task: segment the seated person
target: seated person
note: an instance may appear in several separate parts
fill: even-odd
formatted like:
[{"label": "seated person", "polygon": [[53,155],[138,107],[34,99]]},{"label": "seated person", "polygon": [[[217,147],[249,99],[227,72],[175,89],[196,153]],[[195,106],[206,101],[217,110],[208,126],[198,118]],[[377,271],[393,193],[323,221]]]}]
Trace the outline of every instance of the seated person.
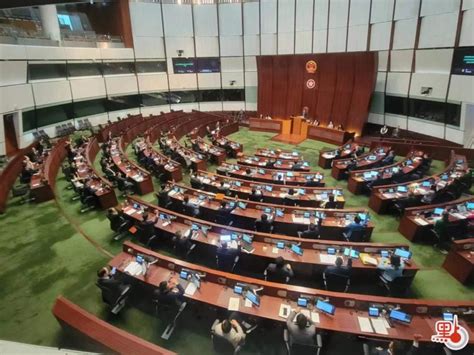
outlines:
[{"label": "seated person", "polygon": [[292,269],[291,264],[285,262],[284,258],[280,256],[276,258],[274,263],[270,263],[265,270],[265,274],[270,280],[274,280],[278,282],[287,282],[295,275]]},{"label": "seated person", "polygon": [[345,231],[349,240],[350,240],[353,233],[355,232],[364,230],[365,228],[361,223],[361,219],[358,215],[354,217],[354,221],[350,223],[350,224],[346,226]]},{"label": "seated person", "polygon": [[350,160],[346,167],[347,171],[350,172],[357,168],[357,159],[354,158]]},{"label": "seated person", "polygon": [[296,193],[295,195],[295,191],[293,188],[289,188],[288,192],[285,195],[284,200],[285,198],[285,203],[286,205],[295,206],[298,199],[298,197]]},{"label": "seated person", "polygon": [[149,215],[148,211],[144,211],[142,215],[142,219],[139,223],[140,237],[141,240],[145,242],[149,240],[155,233],[155,225],[158,221],[159,215],[158,213],[156,214],[154,219],[150,218],[149,219]]},{"label": "seated person", "polygon": [[436,183],[432,184],[429,190],[425,193],[421,199],[421,203],[427,205],[428,205],[432,204],[434,199],[435,199],[437,190]]},{"label": "seated person", "polygon": [[201,181],[196,173],[191,173],[190,176],[190,181],[191,187],[195,188],[196,189],[203,189],[203,185]]},{"label": "seated person", "polygon": [[249,200],[252,201],[257,202],[261,202],[263,199],[261,191],[256,189],[257,188],[253,187],[249,196]]},{"label": "seated person", "polygon": [[292,170],[296,171],[300,170],[304,170],[305,166],[304,167],[304,162],[302,161],[298,161],[294,163],[292,167]]},{"label": "seated person", "polygon": [[245,340],[246,335],[242,327],[239,323],[237,319],[231,315],[230,319],[226,319],[219,323],[215,324],[211,330],[215,334],[224,338],[230,342],[234,348],[234,349],[243,344]]},{"label": "seated person", "polygon": [[414,334],[413,339],[413,343],[409,349],[407,349],[407,344],[401,341],[391,341],[388,345],[387,350],[382,347],[377,347],[371,346],[367,343],[363,343],[363,347],[364,355],[414,355],[418,353],[419,344],[419,340],[420,340],[422,336],[418,334]]},{"label": "seated person", "polygon": [[157,193],[158,203],[159,206],[164,208],[168,208],[169,205],[171,201],[170,202],[170,198],[168,194],[171,190],[171,186],[166,184],[162,184],[161,187],[161,189],[159,193]]},{"label": "seated person", "polygon": [[273,159],[268,159],[265,164],[265,167],[268,168],[273,168],[275,164],[275,160]]},{"label": "seated person", "polygon": [[449,212],[445,210],[442,214],[442,217],[435,222],[433,228],[436,234],[439,239],[437,242],[436,246],[441,250],[443,254],[447,254],[450,247],[451,239],[448,232],[448,228],[451,224],[449,220]]},{"label": "seated person", "polygon": [[327,209],[336,209],[337,207],[337,202],[335,200],[335,196],[333,194],[329,194],[331,195],[328,195],[328,201],[324,203],[324,208]]},{"label": "seated person", "polygon": [[307,230],[301,231],[298,232],[298,236],[301,238],[310,239],[319,239],[320,234],[319,229],[315,224],[311,222],[309,225]]},{"label": "seated person", "polygon": [[109,266],[101,268],[97,273],[98,278],[97,283],[102,290],[102,297],[104,302],[112,306],[117,302],[119,298],[129,287],[121,280],[120,281],[120,276],[112,273],[112,270]]},{"label": "seated person", "polygon": [[311,179],[306,180],[305,185],[305,186],[312,187],[316,187],[321,186],[321,182],[319,178],[316,176]]},{"label": "seated person", "polygon": [[183,210],[184,213],[193,216],[191,217],[195,217],[199,215],[199,206],[196,205],[189,200],[189,196],[185,195],[183,198],[182,204]]},{"label": "seated person", "polygon": [[153,298],[160,303],[171,305],[175,305],[180,306],[184,301],[184,289],[179,283],[178,279],[175,277],[171,277],[168,281],[164,281],[160,282],[159,286],[154,292]]},{"label": "seated person", "polygon": [[231,195],[230,194],[230,190],[229,186],[226,186],[225,181],[220,181],[220,183],[218,187],[217,188],[218,192],[223,194],[227,196]]},{"label": "seated person", "polygon": [[389,165],[394,163],[395,156],[395,152],[392,150],[390,150],[386,156],[383,159],[381,163],[383,165]]},{"label": "seated person", "polygon": [[[298,307],[296,310],[292,310],[287,319],[286,324],[288,330],[289,336],[289,340],[291,346],[294,343],[304,345],[314,345],[316,340],[316,328],[313,322],[304,315]],[[296,324],[294,320],[296,316]]]},{"label": "seated person", "polygon": [[330,120],[327,126],[327,128],[333,129],[334,128],[334,124],[332,120]]},{"label": "seated person", "polygon": [[381,259],[380,264],[376,267],[382,272],[381,276],[385,281],[390,282],[403,275],[403,270],[404,266],[401,260],[400,256],[394,255],[389,256],[391,257],[388,263],[386,258]]},{"label": "seated person", "polygon": [[221,201],[221,204],[218,210],[217,209],[216,223],[227,225],[231,222],[231,213],[237,206],[237,202],[236,204],[235,202],[233,207],[229,206],[226,201]]},{"label": "seated person", "polygon": [[233,267],[236,257],[240,254],[241,248],[240,242],[236,246],[234,242],[229,243],[222,241],[219,246],[216,253],[217,257],[218,267],[220,270],[227,271],[231,271]]},{"label": "seated person", "polygon": [[343,267],[343,258],[341,257],[337,257],[335,263],[335,265],[331,265],[327,266],[324,272],[325,275],[330,274],[347,277],[350,277],[351,273],[352,265],[352,258],[349,257],[347,261],[347,265]]},{"label": "seated person", "polygon": [[255,222],[255,230],[259,232],[267,233],[271,233],[273,229],[273,225],[272,221],[270,221],[267,214],[263,213],[262,212],[261,218]]},{"label": "seated person", "polygon": [[174,244],[176,253],[180,258],[185,259],[193,244],[191,241],[190,234],[188,235],[184,234],[179,230],[177,231],[176,231],[174,236],[172,240]]},{"label": "seated person", "polygon": [[114,231],[118,233],[120,229],[123,230],[130,227],[132,223],[125,220],[123,216],[117,209],[112,207],[107,210],[107,212],[106,216],[108,219],[110,223],[110,228]]}]

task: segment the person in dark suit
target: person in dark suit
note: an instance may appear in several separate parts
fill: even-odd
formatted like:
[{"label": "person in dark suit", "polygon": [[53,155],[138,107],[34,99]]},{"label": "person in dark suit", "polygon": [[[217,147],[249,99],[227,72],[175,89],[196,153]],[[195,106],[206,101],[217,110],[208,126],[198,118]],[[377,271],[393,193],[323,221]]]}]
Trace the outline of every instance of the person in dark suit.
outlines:
[{"label": "person in dark suit", "polygon": [[103,291],[102,296],[104,302],[110,305],[114,305],[122,294],[127,288],[128,286],[122,281],[118,275],[113,274],[109,266],[101,268],[97,273],[98,278],[97,282],[99,286]]},{"label": "person in dark suit", "polygon": [[146,210],[142,215],[142,220],[139,222],[140,238],[143,241],[148,241],[148,239],[152,237],[155,233],[155,224],[157,223],[159,216],[160,215],[156,214],[155,218],[149,218],[149,214]]},{"label": "person in dark suit", "polygon": [[249,200],[252,201],[257,202],[261,202],[263,200],[262,195],[262,193],[258,190],[254,188],[252,188],[251,194],[249,196]]},{"label": "person in dark suit", "polygon": [[220,181],[220,183],[218,187],[217,188],[218,192],[223,194],[227,196],[231,195],[230,194],[230,188],[227,186],[226,186],[224,181]]},{"label": "person in dark suit", "polygon": [[345,231],[348,236],[348,237],[350,240],[351,236],[354,232],[364,230],[364,226],[361,224],[361,220],[359,216],[355,216],[354,221],[347,226],[346,225]]},{"label": "person in dark suit", "polygon": [[175,234],[173,238],[173,241],[175,248],[176,253],[180,258],[185,259],[187,254],[191,248],[193,244],[191,241],[190,237],[178,230]]},{"label": "person in dark suit", "polygon": [[259,232],[267,233],[271,233],[273,229],[273,226],[272,221],[269,220],[267,214],[263,213],[260,219],[256,221],[255,226],[255,230]]},{"label": "person in dark suit", "polygon": [[381,163],[383,165],[389,165],[394,163],[395,156],[395,152],[392,150],[390,150],[387,155],[388,156],[385,156]]},{"label": "person in dark suit", "polygon": [[195,173],[191,173],[190,176],[190,181],[191,187],[195,188],[196,189],[203,189],[203,185],[201,181]]},{"label": "person in dark suit", "polygon": [[167,208],[170,204],[170,198],[168,194],[170,192],[171,188],[171,186],[169,185],[163,184],[162,183],[160,192],[156,194],[156,195],[158,199],[158,204],[160,207]]},{"label": "person in dark suit", "polygon": [[265,270],[265,274],[269,279],[274,280],[280,282],[287,282],[294,277],[294,273],[292,269],[291,264],[285,262],[284,258],[280,256],[276,258],[274,263],[270,263]]},{"label": "person in dark suit", "polygon": [[159,285],[158,289],[154,290],[154,299],[161,303],[171,305],[176,304],[174,305],[180,306],[184,301],[184,291],[183,287],[179,283],[177,277],[173,277],[166,281],[162,281]]},{"label": "person in dark suit", "polygon": [[182,208],[183,206],[183,211],[184,213],[192,216],[193,217],[195,217],[199,215],[199,206],[197,206],[189,201],[189,195],[188,197],[187,195],[183,197]]},{"label": "person in dark suit", "polygon": [[268,159],[266,162],[265,167],[268,168],[273,168],[275,164],[275,160],[273,159]]},{"label": "person in dark suit", "polygon": [[352,265],[352,258],[349,257],[347,261],[347,265],[343,267],[343,258],[341,257],[337,257],[334,265],[327,266],[324,272],[326,274],[331,274],[341,276],[350,277],[351,273]]},{"label": "person in dark suit", "polygon": [[406,342],[398,341],[392,341],[388,344],[388,348],[385,349],[381,347],[375,347],[367,343],[363,343],[363,347],[364,355],[414,355],[418,354],[419,342],[422,336],[418,334],[414,334],[413,339],[414,339],[412,344],[410,347]]},{"label": "person in dark suit", "polygon": [[227,271],[227,272],[231,271],[236,258],[240,254],[241,248],[240,243],[237,243],[237,247],[234,247],[226,242],[221,242],[220,246],[217,249],[216,253],[218,264],[218,268],[223,271]]},{"label": "person in dark suit", "polygon": [[333,209],[337,208],[337,202],[335,202],[335,196],[333,194],[329,194],[331,195],[328,195],[328,201],[324,204],[324,208],[327,209]]},{"label": "person in dark suit", "polygon": [[228,225],[231,220],[231,212],[236,208],[237,204],[235,203],[234,202],[234,206],[231,206],[226,203],[226,201],[222,201],[220,206],[218,210],[217,209],[216,223],[222,224],[224,225]]},{"label": "person in dark suit", "polygon": [[319,239],[320,233],[319,229],[314,223],[310,223],[308,229],[303,231],[299,231],[297,235],[301,238],[308,239]]}]

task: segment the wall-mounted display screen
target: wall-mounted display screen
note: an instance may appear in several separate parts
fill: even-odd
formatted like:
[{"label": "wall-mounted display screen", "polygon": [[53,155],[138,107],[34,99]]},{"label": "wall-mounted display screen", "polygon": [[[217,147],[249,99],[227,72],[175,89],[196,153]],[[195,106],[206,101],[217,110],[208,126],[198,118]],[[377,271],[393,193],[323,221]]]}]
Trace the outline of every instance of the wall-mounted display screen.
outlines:
[{"label": "wall-mounted display screen", "polygon": [[196,59],[194,58],[172,58],[173,66],[173,70],[175,74],[179,74],[194,73],[196,72]]},{"label": "wall-mounted display screen", "polygon": [[454,49],[453,61],[452,64],[452,74],[461,75],[474,75],[474,47],[462,47]]},{"label": "wall-mounted display screen", "polygon": [[216,73],[220,72],[220,59],[216,57],[212,57],[208,58],[197,58],[197,72],[200,73]]}]

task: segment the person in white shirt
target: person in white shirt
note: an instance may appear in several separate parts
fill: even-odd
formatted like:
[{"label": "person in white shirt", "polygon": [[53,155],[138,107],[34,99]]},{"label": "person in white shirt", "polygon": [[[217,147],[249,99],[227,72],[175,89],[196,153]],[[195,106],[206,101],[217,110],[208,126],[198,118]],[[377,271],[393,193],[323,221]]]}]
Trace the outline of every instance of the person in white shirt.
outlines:
[{"label": "person in white shirt", "polygon": [[329,128],[333,129],[334,128],[334,124],[332,120],[328,123],[327,128]]},{"label": "person in white shirt", "polygon": [[211,331],[215,334],[226,339],[233,345],[234,349],[240,345],[244,343],[246,335],[241,326],[237,320],[230,318],[232,319],[227,319],[221,322],[214,325]]}]

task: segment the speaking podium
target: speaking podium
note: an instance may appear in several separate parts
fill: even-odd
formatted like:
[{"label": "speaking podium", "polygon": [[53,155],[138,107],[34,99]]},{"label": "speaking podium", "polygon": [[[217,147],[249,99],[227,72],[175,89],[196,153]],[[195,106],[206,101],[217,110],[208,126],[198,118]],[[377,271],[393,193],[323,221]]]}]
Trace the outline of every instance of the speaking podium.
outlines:
[{"label": "speaking podium", "polygon": [[308,130],[308,124],[303,116],[292,116],[290,119],[282,120],[280,134],[271,139],[274,140],[294,144],[299,144],[307,138]]}]

